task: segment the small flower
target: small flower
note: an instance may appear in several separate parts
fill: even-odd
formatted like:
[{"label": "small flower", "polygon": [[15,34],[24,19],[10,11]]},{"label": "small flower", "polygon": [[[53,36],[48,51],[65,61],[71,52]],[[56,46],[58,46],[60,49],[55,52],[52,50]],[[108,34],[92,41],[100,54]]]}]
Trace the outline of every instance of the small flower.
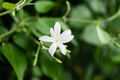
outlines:
[{"label": "small flower", "polygon": [[54,26],[54,30],[53,28],[50,28],[50,33],[51,37],[47,36],[42,36],[38,39],[45,42],[52,42],[52,43],[48,50],[51,55],[52,56],[53,56],[58,46],[59,50],[60,48],[61,53],[65,55],[67,51],[65,46],[64,43],[67,43],[72,40],[74,36],[72,35],[71,34],[71,30],[67,30],[61,33],[61,27],[59,22],[56,22]]}]

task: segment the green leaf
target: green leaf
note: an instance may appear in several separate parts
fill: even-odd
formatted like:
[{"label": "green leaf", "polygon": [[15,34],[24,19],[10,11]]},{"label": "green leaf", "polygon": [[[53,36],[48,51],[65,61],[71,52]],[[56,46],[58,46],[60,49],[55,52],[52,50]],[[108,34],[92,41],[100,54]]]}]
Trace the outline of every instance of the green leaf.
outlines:
[{"label": "green leaf", "polygon": [[[0,26],[0,36],[8,31],[5,27]],[[10,37],[8,36],[3,38],[0,40],[0,42],[8,39]]]},{"label": "green leaf", "polygon": [[86,26],[84,30],[82,35],[81,36],[82,39],[87,42],[91,44],[99,46],[97,45],[101,45],[100,41],[98,37],[95,24],[90,24]]},{"label": "green leaf", "polygon": [[26,54],[22,54],[25,52],[20,51],[17,47],[12,44],[8,44],[10,43],[3,45],[2,48],[2,52],[3,54],[7,59],[10,63],[16,73],[16,74],[18,78],[18,80],[23,80],[24,73],[27,66],[27,60],[25,56],[24,55]]},{"label": "green leaf", "polygon": [[48,24],[41,19],[37,19],[31,22],[27,23],[26,23],[31,32],[38,37],[42,36],[40,35],[43,34],[49,35],[49,25],[46,25]]},{"label": "green leaf", "polygon": [[37,18],[39,19],[34,19],[30,21],[25,22],[25,23],[30,31],[36,36],[39,37],[43,34],[45,35],[49,35],[49,31],[51,26],[52,28],[57,20],[52,18],[41,18],[43,19]]},{"label": "green leaf", "polygon": [[16,4],[11,3],[7,2],[4,2],[2,5],[3,8],[7,9],[11,9],[15,8]]},{"label": "green leaf", "polygon": [[110,41],[110,36],[107,32],[103,30],[98,26],[96,28],[99,39],[102,44],[106,44],[107,43]]},{"label": "green leaf", "polygon": [[26,34],[21,33],[17,33],[19,34],[15,34],[13,37],[13,40],[17,45],[25,50],[30,51],[30,52],[34,50],[35,49],[35,45],[32,40],[28,39],[30,38],[25,35]]},{"label": "green leaf", "polygon": [[0,10],[2,10],[2,6],[3,0],[0,0]]},{"label": "green leaf", "polygon": [[88,0],[88,3],[90,7],[91,7],[93,11],[97,13],[101,13],[105,14],[107,12],[105,2],[100,0]]},{"label": "green leaf", "polygon": [[120,63],[120,54],[118,54],[112,57],[112,61],[116,63]]},{"label": "green leaf", "polygon": [[55,7],[55,3],[51,1],[38,1],[36,2],[35,3],[35,8],[37,12],[41,13],[45,13],[49,11],[54,7]]},{"label": "green leaf", "polygon": [[0,25],[0,35],[1,35],[6,32],[8,31],[5,27],[1,27]]},{"label": "green leaf", "polygon": [[43,51],[45,52],[42,52],[41,57],[38,59],[40,59],[40,63],[43,71],[45,75],[46,75],[51,78],[53,79],[51,80],[61,80],[62,74],[62,69],[61,64],[56,62],[50,55],[47,51]]},{"label": "green leaf", "polygon": [[70,18],[72,20],[68,20],[70,21],[70,25],[74,28],[78,28],[77,29],[81,28],[81,27],[86,25],[86,21],[83,20],[90,20],[92,17],[92,15],[90,11],[87,7],[88,6],[83,5],[79,5],[77,6],[76,6],[71,9]]},{"label": "green leaf", "polygon": [[24,20],[24,19],[29,17],[29,15],[24,9],[20,9],[17,14],[17,17],[22,20]]},{"label": "green leaf", "polygon": [[111,21],[109,25],[111,27],[109,27],[111,32],[118,34],[120,31],[119,27],[120,27],[119,25],[120,19],[119,15],[118,17],[117,17]]}]

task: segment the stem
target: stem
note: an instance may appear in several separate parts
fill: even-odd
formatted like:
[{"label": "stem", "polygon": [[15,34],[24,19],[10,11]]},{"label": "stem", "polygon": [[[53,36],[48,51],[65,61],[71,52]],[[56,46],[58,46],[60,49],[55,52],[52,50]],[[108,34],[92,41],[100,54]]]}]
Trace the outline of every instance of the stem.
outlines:
[{"label": "stem", "polygon": [[16,9],[19,10],[22,5],[25,4],[26,0],[24,0],[19,4],[17,4]]},{"label": "stem", "polygon": [[0,39],[1,39],[14,33],[15,31],[16,33],[17,28],[14,28],[9,31],[1,35],[0,34]]},{"label": "stem", "polygon": [[70,9],[70,5],[69,1],[66,1],[67,9],[66,14],[65,12],[64,17],[67,17],[68,13],[69,14],[71,7]]},{"label": "stem", "polygon": [[27,3],[27,5],[34,5],[36,3]]},{"label": "stem", "polygon": [[70,5],[69,1],[66,1],[67,9],[66,13],[62,16],[63,21],[66,22],[67,22],[67,17],[70,11]]},{"label": "stem", "polygon": [[[18,5],[16,5],[15,8],[14,8],[10,10],[5,11],[5,12],[0,13],[0,16],[2,16],[10,13],[16,10],[16,9]],[[29,0],[25,2],[25,3],[20,6],[19,7],[20,10],[22,8],[31,2],[33,0]],[[17,3],[15,4],[20,4],[23,0],[21,0]]]},{"label": "stem", "polygon": [[109,18],[108,17],[108,21],[112,21],[113,20],[119,16],[120,16],[120,9],[118,12]]},{"label": "stem", "polygon": [[114,15],[107,19],[107,21],[111,21],[118,17],[119,15],[120,17],[120,6],[119,9]]},{"label": "stem", "polygon": [[37,62],[40,49],[40,45],[39,45],[36,52],[35,57],[33,64],[33,66],[35,66]]},{"label": "stem", "polygon": [[4,12],[0,13],[0,16],[2,16],[10,13],[16,9],[14,8],[15,9],[8,10]]}]

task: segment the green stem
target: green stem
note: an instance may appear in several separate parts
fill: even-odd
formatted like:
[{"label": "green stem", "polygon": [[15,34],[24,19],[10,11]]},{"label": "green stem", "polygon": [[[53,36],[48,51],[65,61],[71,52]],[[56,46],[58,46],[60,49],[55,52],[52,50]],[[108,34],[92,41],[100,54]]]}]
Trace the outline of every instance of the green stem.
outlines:
[{"label": "green stem", "polygon": [[108,21],[112,21],[113,20],[119,16],[120,16],[120,9],[118,12],[109,18],[108,17]]},{"label": "green stem", "polygon": [[65,12],[64,17],[67,17],[69,13],[71,8],[70,9],[70,5],[69,1],[66,1],[67,9],[66,14]]},{"label": "green stem", "polygon": [[0,39],[1,39],[14,33],[15,31],[16,33],[17,28],[14,28],[9,31],[1,35],[0,34]]},{"label": "green stem", "polygon": [[111,21],[118,17],[119,15],[120,17],[120,8],[119,6],[119,10],[112,16],[107,19],[107,21]]},{"label": "green stem", "polygon": [[0,16],[2,16],[10,13],[16,9],[14,8],[15,9],[8,10],[4,12],[0,13]]},{"label": "green stem", "polygon": [[[16,10],[16,9],[18,5],[16,5],[15,8],[14,8],[10,10],[5,11],[5,12],[0,13],[0,16],[2,16],[10,13]],[[27,2],[25,3],[20,6],[19,7],[20,10],[22,8],[31,2],[33,0],[27,0],[29,1],[25,1]],[[20,4],[23,0],[21,0],[17,3],[15,4]]]},{"label": "green stem", "polygon": [[39,53],[40,49],[40,45],[39,45],[36,52],[34,62],[33,61],[33,65],[34,67],[37,63]]},{"label": "green stem", "polygon": [[63,16],[62,15],[62,20],[65,22],[67,22],[67,17],[70,11],[70,5],[69,1],[66,1],[67,9],[67,10]]}]

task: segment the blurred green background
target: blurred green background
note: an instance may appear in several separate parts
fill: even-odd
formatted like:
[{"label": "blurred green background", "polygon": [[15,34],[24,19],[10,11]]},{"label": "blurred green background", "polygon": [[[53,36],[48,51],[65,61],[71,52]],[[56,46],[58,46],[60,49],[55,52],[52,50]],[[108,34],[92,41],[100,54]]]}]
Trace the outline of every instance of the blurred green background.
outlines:
[{"label": "blurred green background", "polygon": [[[120,80],[120,0],[69,0],[70,5],[66,5],[66,0],[28,0],[18,9],[15,7],[21,4],[23,0],[19,4],[15,4],[20,0],[0,0],[0,57],[0,79],[3,80]],[[68,48],[71,52],[70,54],[66,54],[65,56],[60,53],[56,53],[55,56],[63,62],[61,63],[57,62],[56,60],[51,57],[47,50],[41,49],[39,52],[37,63],[34,67],[33,63],[39,42],[38,38],[43,35],[49,35],[49,29],[54,26],[55,21],[59,21],[61,25],[63,31],[67,29],[71,29],[72,33],[75,37],[70,43],[67,43]],[[96,26],[96,22],[99,22],[100,29],[104,32],[99,34],[103,36],[107,42],[108,43],[101,42],[97,33]],[[68,11],[67,7],[70,7],[69,14],[64,14]],[[107,41],[107,40],[108,35],[111,39]],[[49,44],[44,44],[49,48]],[[5,13],[1,13],[5,11],[9,11]],[[10,3],[4,3],[8,1]],[[14,14],[15,11],[15,16]]]}]

